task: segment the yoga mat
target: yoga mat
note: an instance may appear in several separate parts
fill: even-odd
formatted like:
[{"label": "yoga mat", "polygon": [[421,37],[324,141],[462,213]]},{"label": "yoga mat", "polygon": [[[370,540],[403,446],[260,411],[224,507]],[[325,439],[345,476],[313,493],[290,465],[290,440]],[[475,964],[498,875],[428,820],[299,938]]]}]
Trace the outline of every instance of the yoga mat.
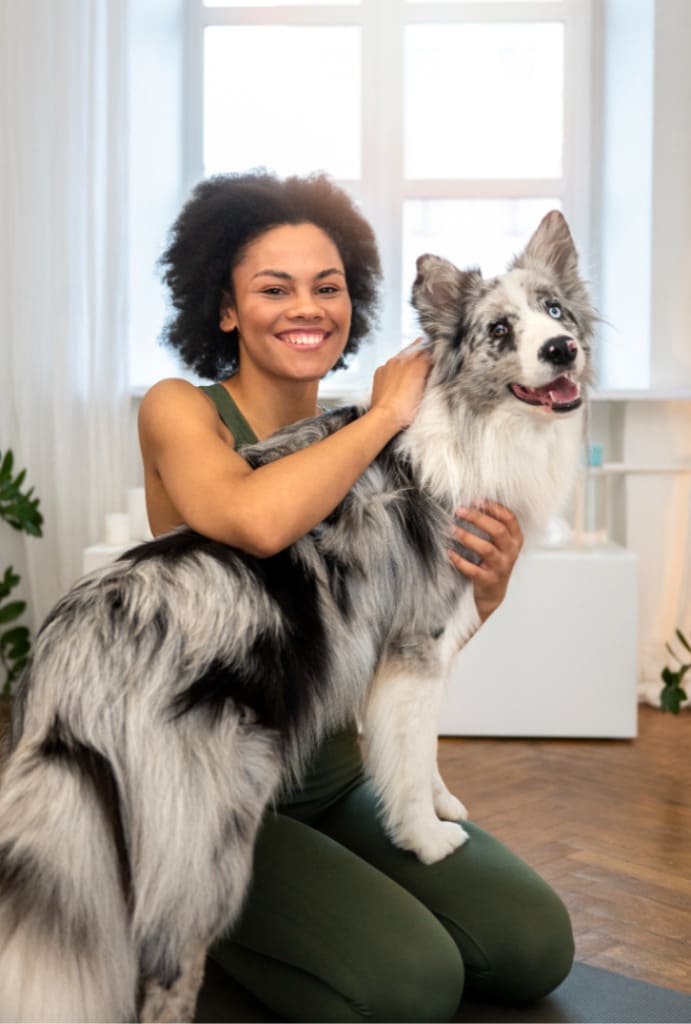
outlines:
[{"label": "yoga mat", "polygon": [[[453,1022],[492,1022],[498,1024],[513,1022],[531,1024],[572,1022],[577,1024],[688,1024],[691,1020],[691,996],[636,980],[598,968],[576,963],[567,979],[549,996],[527,1007],[502,1006],[475,1001],[469,995],[461,1004]],[[212,961],[208,961],[205,981],[200,995],[195,1020],[200,1024],[276,1022],[282,1020],[235,983]]]}]

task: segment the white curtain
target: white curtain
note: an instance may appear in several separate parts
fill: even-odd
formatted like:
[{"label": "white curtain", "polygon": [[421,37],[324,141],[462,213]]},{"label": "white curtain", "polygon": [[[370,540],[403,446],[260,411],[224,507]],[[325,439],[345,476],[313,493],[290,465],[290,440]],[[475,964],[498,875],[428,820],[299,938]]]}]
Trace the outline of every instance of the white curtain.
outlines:
[{"label": "white curtain", "polygon": [[3,238],[0,262],[0,449],[13,448],[41,500],[45,521],[43,539],[24,538],[0,522],[0,571],[10,561],[26,573],[23,590],[30,601],[34,622],[40,621],[57,598],[80,574],[83,547],[101,537],[104,513],[121,509],[125,492],[126,412],[125,255],[127,139],[127,1],[119,0],[0,0],[0,228]]}]

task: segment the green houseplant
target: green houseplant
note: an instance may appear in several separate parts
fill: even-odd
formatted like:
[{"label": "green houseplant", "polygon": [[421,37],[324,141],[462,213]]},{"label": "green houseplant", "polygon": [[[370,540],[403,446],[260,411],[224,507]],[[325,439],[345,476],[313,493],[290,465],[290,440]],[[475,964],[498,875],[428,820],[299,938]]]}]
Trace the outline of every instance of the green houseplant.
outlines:
[{"label": "green houseplant", "polygon": [[[679,714],[682,701],[687,700],[687,694],[682,685],[685,674],[691,669],[691,660],[686,664],[670,645],[666,644],[667,649],[680,668],[673,670],[667,666],[662,669],[661,676],[664,685],[660,695],[661,707],[662,711],[669,711],[674,714]],[[691,655],[691,645],[681,631],[676,629],[676,636],[679,642],[686,651]]]},{"label": "green houseplant", "polygon": [[[19,584],[20,578],[12,566],[8,566],[0,578],[0,668],[4,673],[4,679],[0,679],[2,697],[10,696],[13,682],[17,679],[28,660],[31,644],[29,628],[17,623],[26,610],[26,602],[12,599],[12,592]],[[33,496],[33,487],[23,491],[26,469],[13,476],[14,454],[9,448],[4,454],[0,450],[0,518],[13,528],[37,537],[42,535],[43,518],[39,508],[39,499]]]}]

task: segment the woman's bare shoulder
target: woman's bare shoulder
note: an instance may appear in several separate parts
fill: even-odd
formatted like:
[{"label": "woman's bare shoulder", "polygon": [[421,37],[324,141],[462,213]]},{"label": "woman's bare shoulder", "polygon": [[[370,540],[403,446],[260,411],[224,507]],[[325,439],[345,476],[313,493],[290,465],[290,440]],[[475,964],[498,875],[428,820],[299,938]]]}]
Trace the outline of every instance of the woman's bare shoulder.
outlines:
[{"label": "woman's bare shoulder", "polygon": [[189,381],[182,378],[165,378],[155,383],[147,390],[142,399],[141,406],[144,407],[166,405],[171,402],[176,402],[180,401],[207,404],[209,400],[200,388]]},{"label": "woman's bare shoulder", "polygon": [[201,426],[217,430],[218,414],[214,403],[200,388],[186,380],[179,378],[167,378],[156,383],[146,392],[141,402],[139,412],[139,423],[140,431],[156,434],[162,429],[167,433],[176,425],[179,429],[191,419]]}]

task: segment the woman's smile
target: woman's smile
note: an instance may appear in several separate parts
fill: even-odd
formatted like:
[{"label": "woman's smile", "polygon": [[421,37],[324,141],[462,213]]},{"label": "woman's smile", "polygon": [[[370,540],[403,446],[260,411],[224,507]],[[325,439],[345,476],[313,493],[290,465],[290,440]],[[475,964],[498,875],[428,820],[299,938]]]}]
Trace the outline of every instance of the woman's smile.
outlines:
[{"label": "woman's smile", "polygon": [[293,329],[280,332],[275,336],[282,342],[292,347],[305,350],[313,350],[321,346],[329,337],[331,332],[320,330]]}]

